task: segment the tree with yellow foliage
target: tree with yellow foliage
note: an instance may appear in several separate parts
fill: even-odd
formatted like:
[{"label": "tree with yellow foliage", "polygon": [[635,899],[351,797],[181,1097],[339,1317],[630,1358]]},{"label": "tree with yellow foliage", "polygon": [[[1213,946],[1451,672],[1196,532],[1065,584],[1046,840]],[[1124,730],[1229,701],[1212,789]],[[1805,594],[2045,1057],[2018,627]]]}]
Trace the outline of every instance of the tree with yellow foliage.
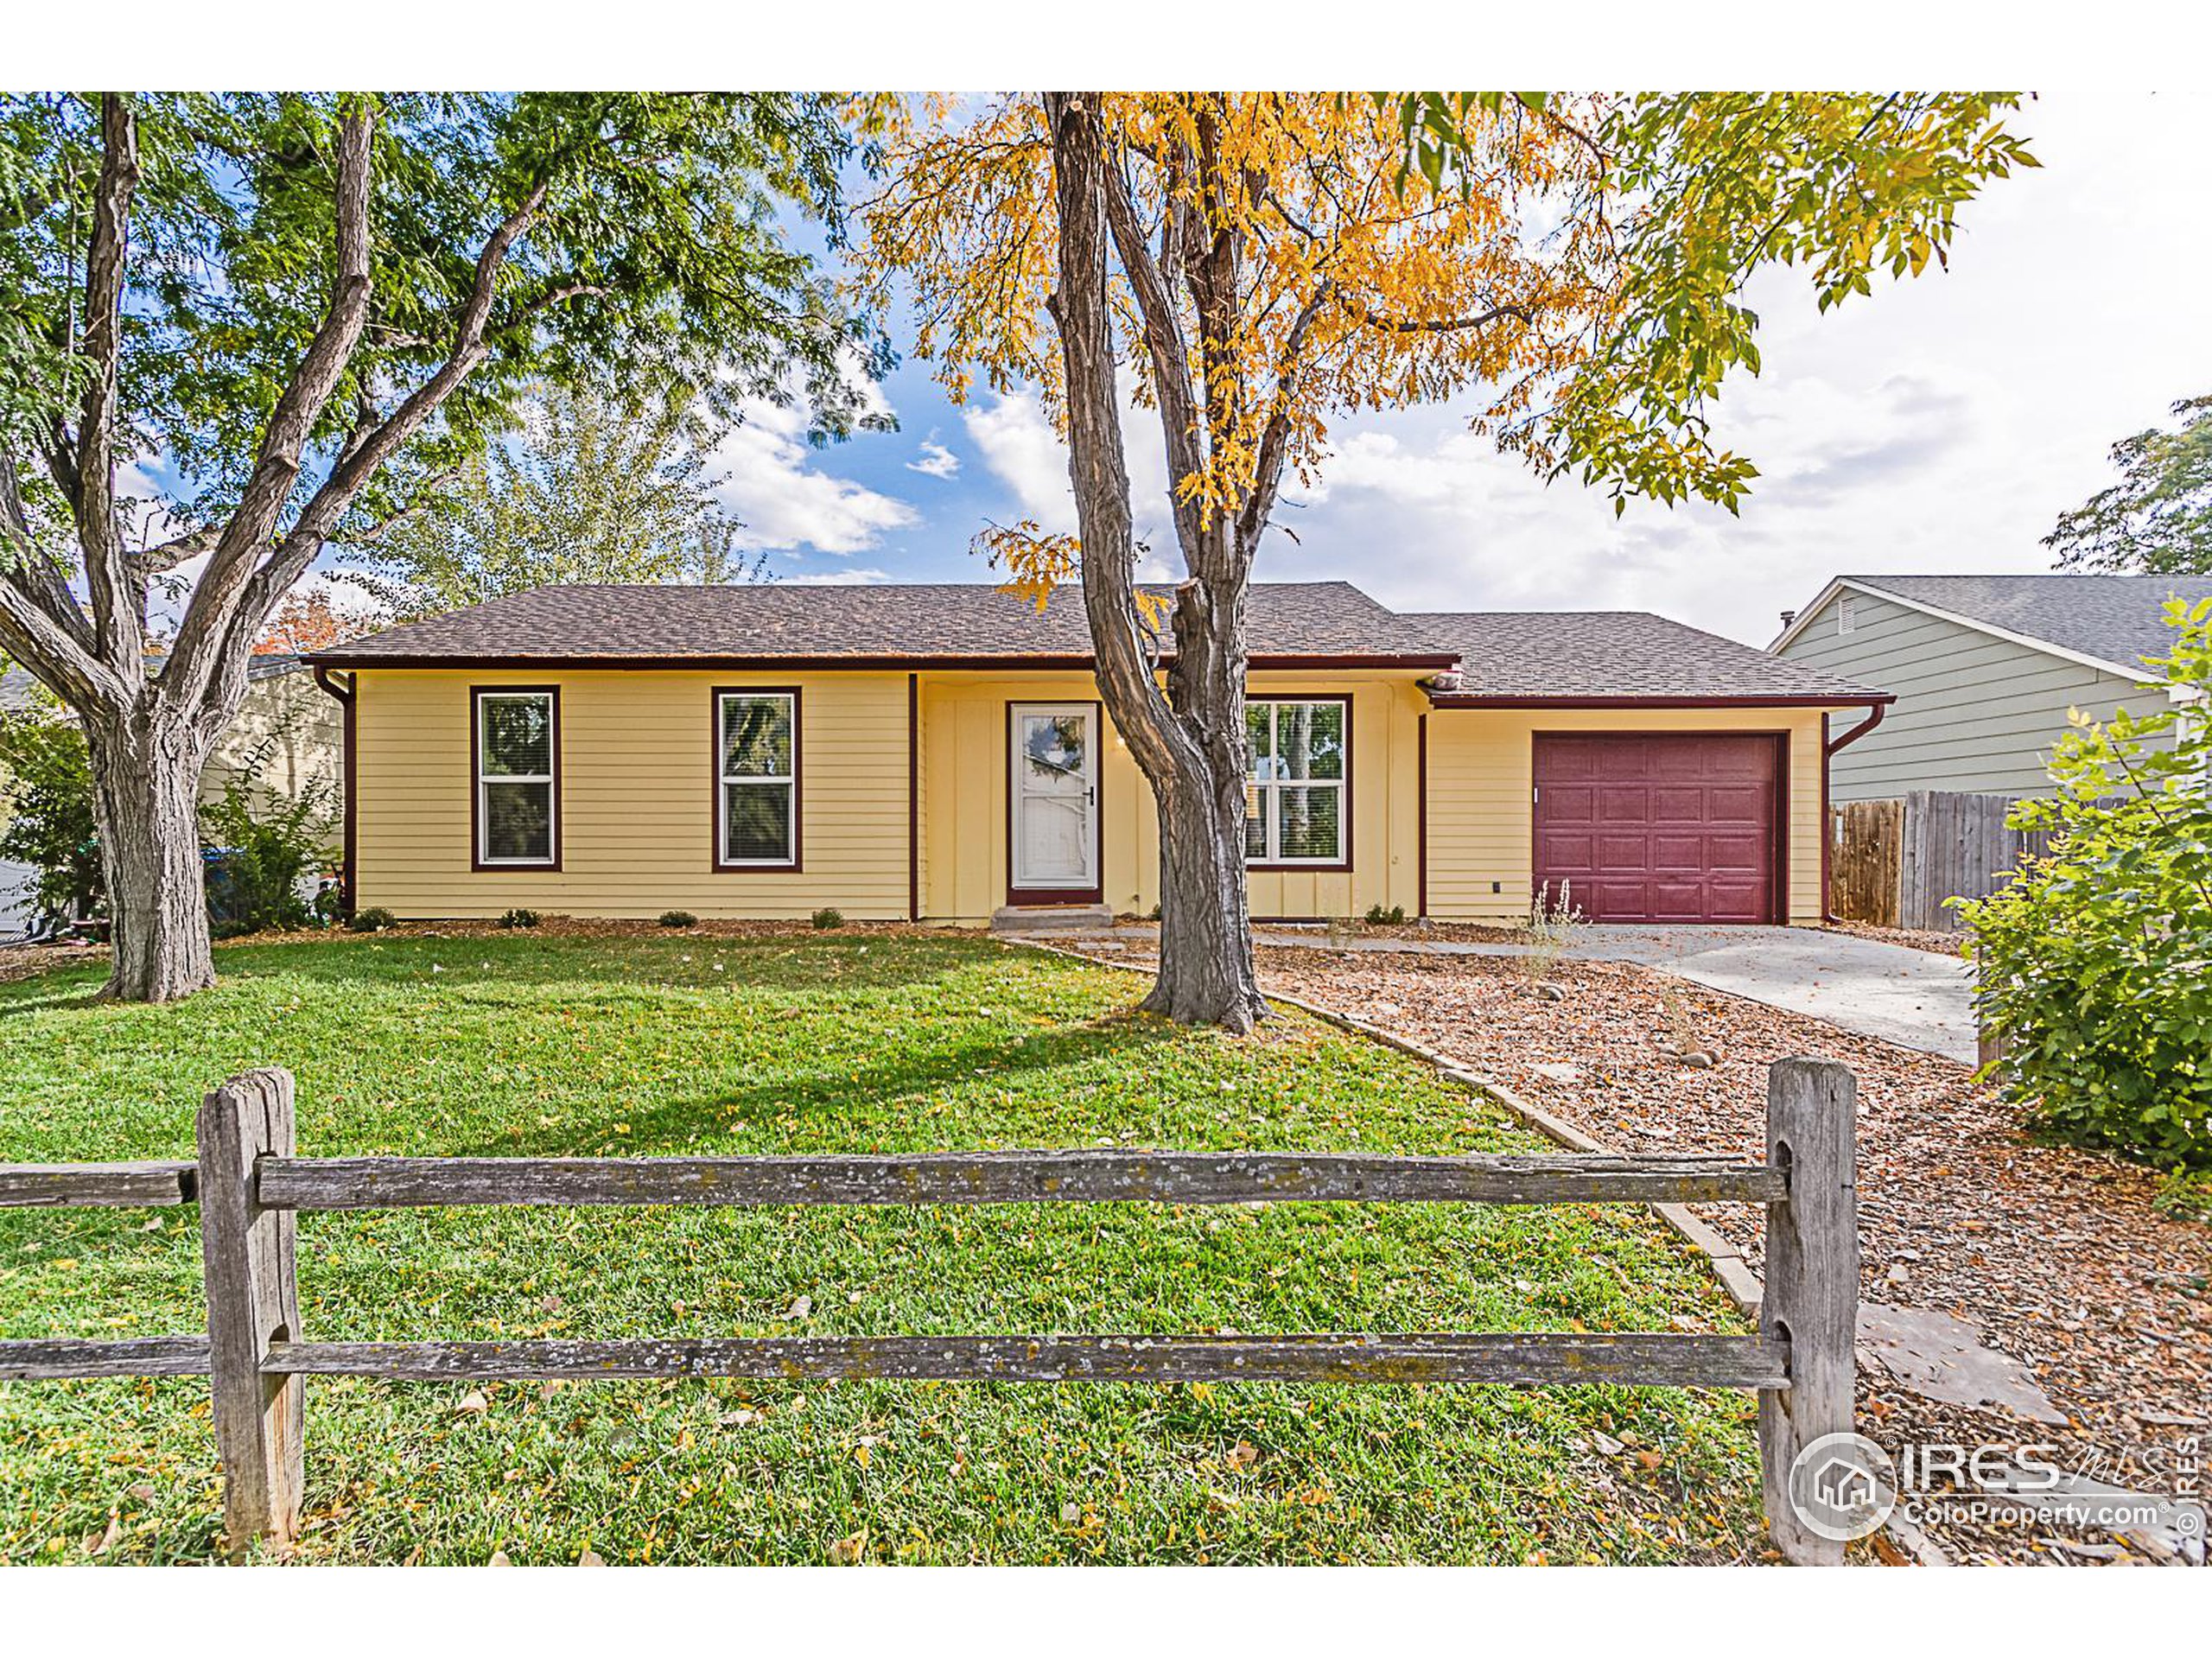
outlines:
[{"label": "tree with yellow foliage", "polygon": [[[1610,493],[1738,504],[1754,468],[1711,442],[1703,408],[1732,366],[1759,366],[1743,285],[1763,265],[1805,265],[1825,306],[1945,257],[1958,207],[1986,180],[2033,162],[2000,121],[2016,100],[1995,94],[1582,96],[1116,93],[1006,94],[979,104],[871,102],[862,117],[886,182],[867,207],[862,272],[879,301],[907,288],[919,346],[959,397],[975,385],[1038,387],[1069,444],[1079,537],[995,528],[978,539],[1039,603],[1079,570],[1102,698],[1159,800],[1162,866],[1160,976],[1145,1006],[1177,1020],[1247,1030],[1262,1015],[1246,904],[1246,613],[1249,584],[1287,473],[1309,478],[1327,458],[1330,421],[1346,413],[1468,397],[1474,424],[1550,477],[1570,473]],[[1121,416],[1126,397],[1155,415],[1171,481],[1171,519],[1186,575],[1166,607],[1139,588]]]}]

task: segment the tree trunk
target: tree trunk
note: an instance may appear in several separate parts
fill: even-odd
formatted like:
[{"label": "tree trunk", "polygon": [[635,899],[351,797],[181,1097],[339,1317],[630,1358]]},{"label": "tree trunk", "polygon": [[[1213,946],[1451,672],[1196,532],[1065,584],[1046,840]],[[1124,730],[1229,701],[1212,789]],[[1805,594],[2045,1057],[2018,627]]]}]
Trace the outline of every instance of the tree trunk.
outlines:
[{"label": "tree trunk", "polygon": [[1141,1006],[1183,1024],[1216,1024],[1239,1034],[1249,1033],[1266,1007],[1258,988],[1249,924],[1245,873],[1243,784],[1231,778],[1225,787],[1214,779],[1178,777],[1169,791],[1157,792],[1160,836],[1161,929],[1158,979]]},{"label": "tree trunk", "polygon": [[113,963],[105,995],[121,1001],[172,1001],[211,986],[215,979],[206,902],[196,798],[207,748],[189,722],[159,715],[142,702],[115,721],[88,727],[103,861],[111,916]]}]

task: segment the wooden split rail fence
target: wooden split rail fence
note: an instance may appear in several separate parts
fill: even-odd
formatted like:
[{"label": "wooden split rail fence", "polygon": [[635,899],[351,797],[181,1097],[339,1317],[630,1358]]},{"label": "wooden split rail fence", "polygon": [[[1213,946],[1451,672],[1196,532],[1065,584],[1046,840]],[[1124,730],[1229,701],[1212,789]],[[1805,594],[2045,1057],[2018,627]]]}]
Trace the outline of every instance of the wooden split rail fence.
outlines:
[{"label": "wooden split rail fence", "polygon": [[[606,1159],[303,1158],[296,1155],[292,1077],[280,1069],[249,1071],[211,1092],[197,1116],[198,1162],[0,1166],[0,1206],[200,1206],[208,1333],[124,1340],[0,1340],[0,1381],[208,1374],[229,1547],[294,1535],[304,1484],[304,1378],[340,1375],[404,1380],[753,1377],[757,1378],[1648,1385],[1757,1389],[1764,1506],[1773,1539],[1789,1560],[1833,1562],[1842,1548],[1802,1528],[1786,1497],[1789,1465],[1802,1446],[1852,1426],[1859,1253],[1853,1190],[1855,1080],[1834,1062],[1788,1058],[1770,1070],[1765,1162],[1706,1157],[1462,1156],[1077,1150],[851,1156]],[[907,1205],[1141,1202],[1208,1205],[1266,1201],[1535,1204],[1753,1202],[1766,1205],[1765,1294],[1757,1336],[1521,1332],[1276,1336],[992,1335],[359,1343],[305,1340],[296,1289],[295,1218],[301,1211],[448,1205]]]}]

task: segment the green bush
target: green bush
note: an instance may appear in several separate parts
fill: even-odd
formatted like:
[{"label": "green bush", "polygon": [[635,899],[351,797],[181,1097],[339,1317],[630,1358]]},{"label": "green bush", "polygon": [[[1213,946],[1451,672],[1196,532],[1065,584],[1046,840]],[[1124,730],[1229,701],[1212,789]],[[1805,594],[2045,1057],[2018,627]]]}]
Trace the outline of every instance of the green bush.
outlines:
[{"label": "green bush", "polygon": [[5,830],[0,833],[0,856],[32,867],[31,898],[41,913],[71,918],[94,914],[105,904],[105,880],[86,739],[74,724],[45,710],[35,709],[0,715],[0,791],[5,791]]},{"label": "green bush", "polygon": [[813,912],[810,918],[813,926],[817,930],[829,931],[842,926],[845,919],[841,911],[833,907],[824,907]]},{"label": "green bush", "polygon": [[271,796],[257,800],[238,775],[232,777],[219,798],[200,808],[201,834],[209,855],[207,872],[211,925],[219,937],[316,925],[317,917],[300,891],[303,877],[324,860],[330,821],[327,791],[310,788],[296,797]]},{"label": "green bush", "polygon": [[524,907],[514,907],[505,912],[499,918],[499,925],[506,929],[533,929],[539,926],[543,919],[539,912],[533,909]]},{"label": "green bush", "polygon": [[355,912],[348,920],[347,926],[355,932],[372,933],[391,930],[397,925],[397,918],[391,910],[383,906],[370,906]]},{"label": "green bush", "polygon": [[663,912],[658,918],[658,925],[665,928],[677,929],[686,929],[697,925],[698,918],[689,911],[671,910]]},{"label": "green bush", "polygon": [[2153,660],[2173,701],[2141,720],[2123,712],[2101,725],[2076,712],[2074,729],[2059,739],[2050,766],[2056,797],[2018,804],[2010,820],[2015,827],[2058,832],[2051,854],[1987,899],[1956,902],[1974,932],[1980,1018],[2003,1038],[1999,1085],[2037,1128],[2062,1140],[2120,1151],[2171,1168],[2212,1166],[2212,808],[2204,783],[2212,768],[2212,729],[2201,701],[2212,688],[2212,601],[2168,608],[2178,632],[2171,656]]},{"label": "green bush", "polygon": [[1369,925],[1402,925],[1408,919],[1402,906],[1393,906],[1386,908],[1379,903],[1370,906],[1364,918]]}]

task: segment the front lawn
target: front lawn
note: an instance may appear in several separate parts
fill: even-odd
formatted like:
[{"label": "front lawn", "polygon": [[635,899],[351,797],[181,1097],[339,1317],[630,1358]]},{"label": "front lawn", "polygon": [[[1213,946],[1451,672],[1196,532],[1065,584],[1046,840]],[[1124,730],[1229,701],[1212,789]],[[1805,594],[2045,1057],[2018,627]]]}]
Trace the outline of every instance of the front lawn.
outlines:
[{"label": "front lawn", "polygon": [[[1544,1144],[1410,1059],[1291,1013],[1242,1042],[1129,1015],[1129,976],[969,938],[890,933],[563,936],[550,931],[248,944],[220,952],[221,986],[170,1009],[96,1004],[100,969],[82,965],[0,986],[0,1160],[189,1158],[198,1098],[231,1072],[274,1062],[297,1074],[302,1154],[546,1154],[832,1152],[1090,1144],[1425,1152],[1542,1149]],[[1761,1549],[1749,1395],[1605,1389],[639,1382],[469,1387],[309,1379],[305,1559],[340,1561],[1447,1561],[1740,1559]],[[404,1211],[301,1217],[302,1333],[312,1339],[893,1332],[1741,1328],[1698,1259],[1641,1209],[1278,1205],[1224,1208]],[[204,1560],[214,1552],[220,1505],[202,1380],[0,1384],[0,1562]],[[195,1211],[0,1211],[0,1336],[156,1334],[203,1328]]]}]

